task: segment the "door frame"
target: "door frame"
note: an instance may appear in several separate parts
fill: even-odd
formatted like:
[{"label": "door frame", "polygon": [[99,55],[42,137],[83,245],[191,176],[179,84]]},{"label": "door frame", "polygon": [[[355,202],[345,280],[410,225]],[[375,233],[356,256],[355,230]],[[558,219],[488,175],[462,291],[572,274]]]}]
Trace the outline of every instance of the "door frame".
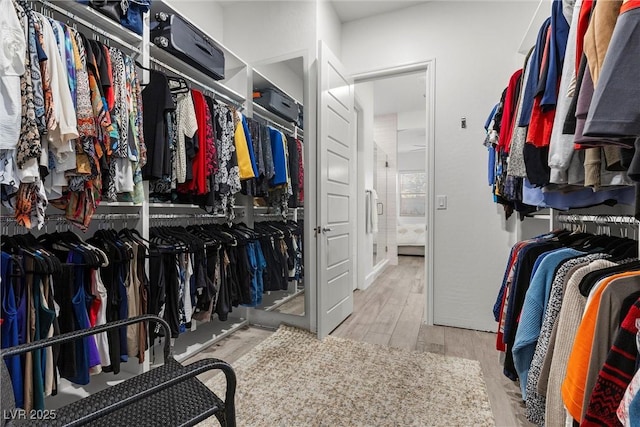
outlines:
[{"label": "door frame", "polygon": [[435,197],[435,93],[436,62],[434,58],[423,62],[411,63],[395,67],[379,69],[353,75],[355,84],[384,78],[395,77],[406,74],[412,74],[420,72],[426,72],[426,151],[425,149],[427,171],[426,218],[425,275],[425,295],[426,299],[424,317],[424,323],[428,325],[434,325],[434,251]]},{"label": "door frame", "polygon": [[355,209],[352,210],[355,217],[354,224],[357,224],[357,229],[354,247],[355,272],[354,276],[355,280],[354,287],[354,291],[358,289],[363,289],[365,282],[365,272],[358,254],[362,246],[364,246],[364,230],[365,228],[364,221],[358,222],[356,218],[365,218],[365,210],[363,196],[365,194],[364,165],[364,157],[360,151],[364,144],[364,125],[362,116],[363,112],[362,102],[355,93],[355,86],[354,89],[354,105],[355,131],[353,156],[355,168],[355,182],[357,183],[353,197],[355,204]]}]

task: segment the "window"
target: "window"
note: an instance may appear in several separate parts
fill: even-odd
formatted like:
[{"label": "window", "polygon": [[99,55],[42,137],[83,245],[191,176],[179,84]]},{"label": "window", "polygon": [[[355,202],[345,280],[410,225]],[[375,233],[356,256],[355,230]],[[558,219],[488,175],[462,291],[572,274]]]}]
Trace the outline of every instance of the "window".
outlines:
[{"label": "window", "polygon": [[425,172],[401,172],[399,176],[400,190],[400,216],[418,217],[422,217],[426,216],[426,181],[427,177]]}]

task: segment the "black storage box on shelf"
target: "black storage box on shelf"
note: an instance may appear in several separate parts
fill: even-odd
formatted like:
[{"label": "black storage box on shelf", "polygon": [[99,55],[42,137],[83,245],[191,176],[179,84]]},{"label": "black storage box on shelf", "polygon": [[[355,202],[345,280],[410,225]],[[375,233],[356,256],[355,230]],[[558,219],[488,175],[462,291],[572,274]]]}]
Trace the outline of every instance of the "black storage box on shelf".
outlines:
[{"label": "black storage box on shelf", "polygon": [[283,93],[273,88],[267,88],[259,91],[260,95],[261,96],[253,98],[255,102],[282,118],[290,122],[295,122],[298,120],[299,112],[297,103],[292,99]]},{"label": "black storage box on shelf", "polygon": [[225,68],[225,61],[224,52],[212,43],[207,36],[195,28],[179,15],[160,12],[156,14],[156,20],[150,32],[150,37],[154,44],[170,53],[181,60],[217,80],[224,80]]}]

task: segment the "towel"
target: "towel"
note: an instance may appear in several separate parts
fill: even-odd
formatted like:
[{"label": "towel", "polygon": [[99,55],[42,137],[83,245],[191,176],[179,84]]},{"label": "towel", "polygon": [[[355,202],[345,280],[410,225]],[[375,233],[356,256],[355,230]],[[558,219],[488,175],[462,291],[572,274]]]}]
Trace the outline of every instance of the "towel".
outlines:
[{"label": "towel", "polygon": [[376,190],[372,189],[371,192],[371,210],[370,208],[371,232],[376,234],[378,231],[378,211],[377,213],[378,196]]}]

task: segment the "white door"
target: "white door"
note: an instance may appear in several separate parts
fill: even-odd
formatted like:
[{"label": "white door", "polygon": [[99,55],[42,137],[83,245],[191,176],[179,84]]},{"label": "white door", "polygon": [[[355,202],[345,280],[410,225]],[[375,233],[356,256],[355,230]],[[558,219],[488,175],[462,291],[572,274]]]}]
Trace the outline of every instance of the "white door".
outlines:
[{"label": "white door", "polygon": [[353,80],[345,74],[343,66],[323,42],[319,44],[319,56],[318,162],[319,179],[318,204],[319,209],[318,258],[318,338],[324,338],[353,312],[353,301],[352,278],[355,273],[352,249],[352,239],[356,239],[355,228],[350,214],[352,193],[351,185],[357,185],[350,170],[356,166],[352,163],[354,91]]}]

